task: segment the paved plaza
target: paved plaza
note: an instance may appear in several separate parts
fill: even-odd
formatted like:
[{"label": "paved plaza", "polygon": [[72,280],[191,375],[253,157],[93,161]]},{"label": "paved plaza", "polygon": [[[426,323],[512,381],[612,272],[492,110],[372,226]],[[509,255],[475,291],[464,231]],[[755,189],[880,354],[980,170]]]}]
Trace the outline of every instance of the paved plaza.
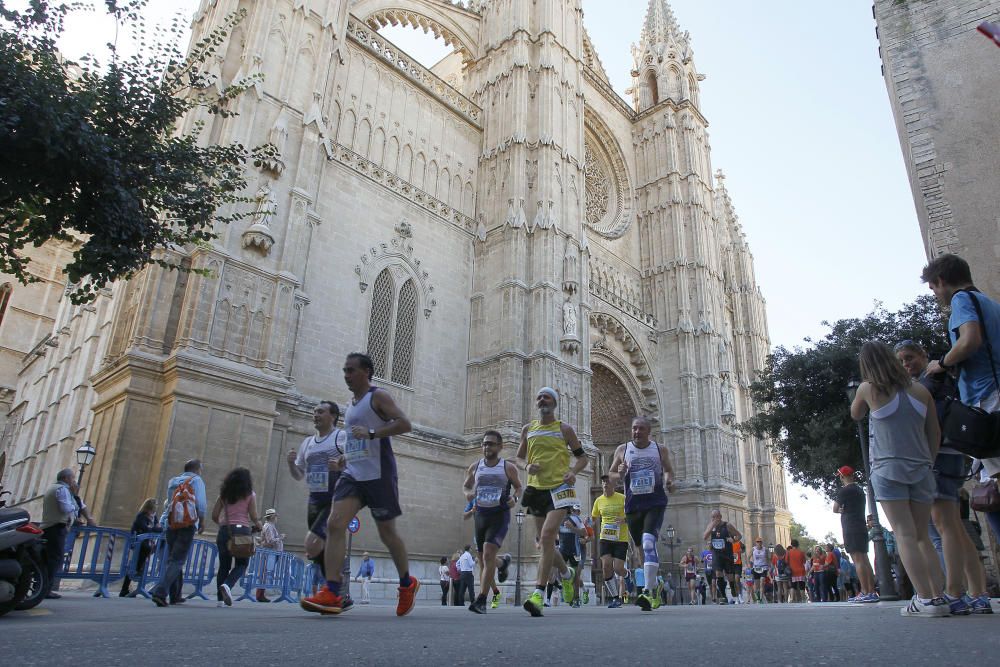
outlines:
[{"label": "paved plaza", "polygon": [[769,665],[826,664],[948,665],[975,661],[995,657],[1000,649],[1000,615],[909,620],[898,615],[902,602],[862,606],[834,604],[744,606],[668,607],[647,614],[632,606],[615,611],[599,607],[546,609],[544,618],[532,619],[522,609],[507,607],[490,612],[485,619],[458,607],[440,607],[422,601],[410,616],[398,620],[389,604],[359,607],[337,618],[307,614],[291,604],[237,603],[232,609],[217,608],[214,602],[190,601],[182,607],[160,609],[142,599],[94,599],[86,594],[70,592],[62,600],[47,602],[31,612],[13,612],[0,620],[3,644],[14,652],[11,665],[116,664],[143,665],[296,665],[317,664],[372,665],[612,665],[659,664],[690,665],[756,662]]}]

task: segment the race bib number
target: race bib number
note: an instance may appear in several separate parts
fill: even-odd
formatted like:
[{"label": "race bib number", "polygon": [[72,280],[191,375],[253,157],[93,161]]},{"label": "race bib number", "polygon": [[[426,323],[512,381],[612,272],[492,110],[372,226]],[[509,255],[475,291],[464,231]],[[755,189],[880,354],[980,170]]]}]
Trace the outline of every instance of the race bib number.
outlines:
[{"label": "race bib number", "polygon": [[557,509],[568,508],[578,503],[575,487],[564,484],[551,490],[551,495],[554,507]]},{"label": "race bib number", "polygon": [[477,507],[484,508],[493,508],[499,506],[502,492],[500,488],[496,487],[482,486],[477,489],[476,502]]},{"label": "race bib number", "polygon": [[616,521],[607,521],[603,523],[601,533],[600,539],[610,541],[619,541],[621,528],[620,523]]},{"label": "race bib number", "polygon": [[652,493],[654,488],[654,480],[655,476],[653,470],[642,470],[630,473],[630,490],[633,495],[642,495]]},{"label": "race bib number", "polygon": [[754,567],[753,570],[754,573],[762,575],[766,572],[766,568],[764,567]]},{"label": "race bib number", "polygon": [[369,440],[350,437],[346,444],[345,458],[349,462],[357,461],[369,457]]},{"label": "race bib number", "polygon": [[328,485],[329,477],[329,472],[327,464],[316,463],[309,466],[306,477],[307,486],[310,492],[327,492],[329,489]]},{"label": "race bib number", "polygon": [[716,550],[723,550],[725,547],[725,540],[720,538],[714,538],[711,542],[712,548]]}]

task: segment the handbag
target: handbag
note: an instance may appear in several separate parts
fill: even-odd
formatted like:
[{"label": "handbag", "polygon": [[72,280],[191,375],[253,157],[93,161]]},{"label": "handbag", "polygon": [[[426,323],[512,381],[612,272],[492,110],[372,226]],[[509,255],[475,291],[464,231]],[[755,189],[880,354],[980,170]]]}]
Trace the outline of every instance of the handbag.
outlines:
[{"label": "handbag", "polygon": [[977,484],[970,494],[970,506],[974,511],[991,512],[1000,511],[1000,490],[997,489],[996,481],[991,479],[987,482]]},{"label": "handbag", "polygon": [[229,532],[230,536],[227,545],[228,550],[233,557],[242,559],[252,557],[255,551],[255,541],[252,532],[252,527],[237,524],[229,526]]},{"label": "handbag", "polygon": [[[977,407],[966,405],[957,400],[949,398],[945,402],[941,419],[943,444],[971,457],[980,459],[1000,456],[1000,413],[990,413]],[[969,290],[960,290],[969,294],[980,322],[984,342],[990,362],[995,383],[1000,389],[1000,381],[997,377],[991,344],[987,335],[983,313],[975,293]]]}]

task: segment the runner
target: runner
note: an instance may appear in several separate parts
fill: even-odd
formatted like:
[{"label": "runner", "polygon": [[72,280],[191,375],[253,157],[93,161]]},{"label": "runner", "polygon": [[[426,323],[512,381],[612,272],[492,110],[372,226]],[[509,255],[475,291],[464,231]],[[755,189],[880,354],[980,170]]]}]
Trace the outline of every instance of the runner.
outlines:
[{"label": "runner", "polygon": [[701,559],[703,568],[703,575],[706,581],[706,586],[714,604],[717,601],[713,561],[714,557],[711,549],[704,549],[701,553]]},{"label": "runner", "polygon": [[789,602],[789,587],[791,575],[791,570],[787,560],[787,553],[784,547],[780,544],[776,544],[774,548],[774,552],[772,556],[772,575],[776,589],[776,598],[778,602],[783,603]]},{"label": "runner", "polygon": [[763,538],[757,537],[751,551],[751,564],[754,588],[753,597],[759,603],[763,603],[767,601],[763,593],[764,580],[767,576],[768,571],[767,552],[763,545]]},{"label": "runner", "polygon": [[581,509],[579,505],[574,505],[570,513],[562,523],[559,530],[559,551],[565,562],[574,569],[575,575],[573,583],[574,594],[572,600],[563,600],[575,608],[580,608],[580,590],[583,568],[579,565],[583,562],[582,557],[581,544],[586,538],[587,532],[580,515]]},{"label": "runner", "polygon": [[727,579],[734,596],[738,596],[738,589],[734,588],[732,579],[733,565],[733,554],[732,545],[734,541],[739,541],[742,536],[736,528],[722,519],[721,511],[717,509],[711,512],[711,520],[704,533],[703,539],[709,540],[712,551],[713,560],[712,564],[716,579],[718,591],[718,604],[728,604],[725,591]]},{"label": "runner", "polygon": [[326,566],[327,585],[315,595],[300,599],[300,605],[308,611],[338,615],[354,606],[350,598],[341,596],[342,575],[339,571],[345,556],[345,531],[349,523],[363,507],[368,506],[378,529],[379,537],[390,553],[399,574],[399,597],[396,612],[399,617],[412,612],[420,582],[410,575],[406,547],[396,530],[396,518],[402,514],[399,504],[396,461],[391,446],[391,436],[407,433],[412,428],[409,420],[386,390],[371,386],[374,365],[367,355],[353,352],[347,356],[343,369],[345,380],[354,397],[345,414],[345,426],[349,433],[344,456],[337,461],[343,468],[334,493],[334,500],[327,523]]},{"label": "runner", "polygon": [[796,603],[806,602],[805,597],[807,570],[807,554],[799,548],[799,543],[797,539],[792,539],[789,547],[786,553],[786,560],[789,567],[791,582],[791,602]]},{"label": "runner", "polygon": [[[595,525],[600,525],[599,538],[599,552],[601,561],[605,587],[610,597],[607,608],[618,608],[623,606],[624,582],[627,573],[625,565],[628,549],[629,530],[626,524],[625,507],[625,495],[615,491],[615,484],[607,474],[600,477],[603,493],[595,499],[592,510],[592,515]],[[616,577],[622,577],[621,585]]]},{"label": "runner", "polygon": [[622,477],[625,488],[625,511],[629,530],[637,550],[641,550],[643,556],[644,590],[637,591],[636,603],[644,612],[659,607],[659,596],[655,594],[656,582],[659,566],[657,543],[668,501],[667,489],[673,489],[673,472],[667,448],[650,439],[651,423],[645,416],[638,416],[632,419],[632,441],[621,445],[617,448],[610,468],[611,474]]},{"label": "runner", "polygon": [[[528,514],[534,516],[539,536],[540,556],[536,589],[524,603],[524,609],[534,617],[542,616],[546,584],[552,567],[556,567],[560,575],[565,598],[572,599],[575,571],[566,565],[556,548],[556,539],[559,526],[566,517],[567,509],[576,503],[576,475],[587,466],[588,460],[572,426],[554,418],[559,396],[553,388],[544,387],[536,393],[536,406],[539,412],[539,418],[523,426],[517,460],[528,475],[527,485],[521,501]],[[571,451],[576,460],[571,467],[569,457]]]},{"label": "runner", "polygon": [[307,511],[307,533],[304,543],[305,555],[316,565],[324,580],[326,580],[324,554],[326,527],[336,485],[340,475],[338,460],[344,453],[347,440],[347,432],[335,427],[340,415],[339,407],[332,401],[321,401],[313,411],[313,420],[317,435],[305,438],[298,451],[290,450],[286,458],[290,475],[297,480],[305,479],[309,492]]},{"label": "runner", "polygon": [[502,435],[493,429],[485,432],[482,442],[483,458],[470,466],[463,486],[467,499],[475,503],[475,541],[481,567],[480,593],[468,609],[474,613],[486,614],[487,591],[494,590],[493,602],[499,604],[499,591],[494,580],[497,570],[498,553],[508,529],[510,517],[510,507],[516,504],[521,492],[521,484],[515,464],[499,457],[503,447]]},{"label": "runner", "polygon": [[733,577],[731,590],[732,589],[736,604],[742,604],[744,601],[743,575],[744,559],[743,560],[744,548],[741,539],[734,539],[732,546],[732,572]]},{"label": "runner", "polygon": [[693,547],[688,547],[686,553],[682,559],[680,564],[683,569],[685,578],[689,592],[689,605],[694,605],[696,600],[696,593],[698,561],[695,555]]}]

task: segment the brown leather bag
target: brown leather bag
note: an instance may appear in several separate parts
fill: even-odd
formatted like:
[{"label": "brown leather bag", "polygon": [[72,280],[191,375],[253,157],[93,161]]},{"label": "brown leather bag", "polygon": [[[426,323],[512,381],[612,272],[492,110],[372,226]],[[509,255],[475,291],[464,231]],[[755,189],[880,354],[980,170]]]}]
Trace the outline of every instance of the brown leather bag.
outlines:
[{"label": "brown leather bag", "polygon": [[1000,490],[998,490],[996,480],[990,479],[989,481],[977,484],[970,494],[970,505],[973,510],[984,512],[991,512],[1000,511]]}]

